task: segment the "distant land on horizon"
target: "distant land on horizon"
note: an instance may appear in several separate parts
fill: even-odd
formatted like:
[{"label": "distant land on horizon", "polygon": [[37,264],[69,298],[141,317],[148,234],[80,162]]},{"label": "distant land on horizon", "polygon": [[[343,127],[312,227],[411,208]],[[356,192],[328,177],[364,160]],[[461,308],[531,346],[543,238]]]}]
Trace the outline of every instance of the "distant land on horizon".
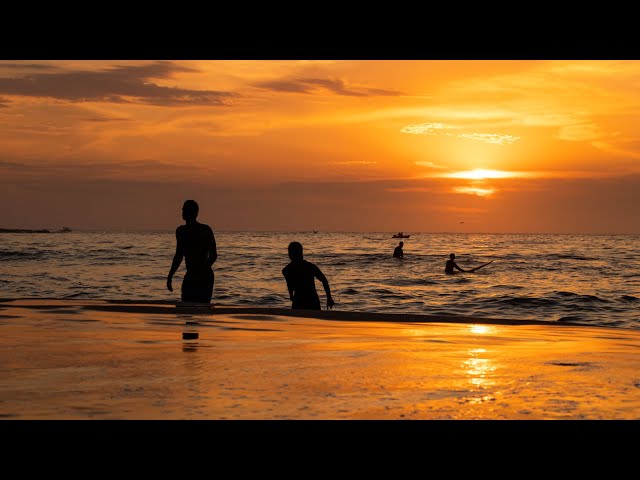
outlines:
[{"label": "distant land on horizon", "polygon": [[64,227],[60,230],[46,229],[16,229],[0,228],[0,233],[67,233],[72,231],[69,227]]}]

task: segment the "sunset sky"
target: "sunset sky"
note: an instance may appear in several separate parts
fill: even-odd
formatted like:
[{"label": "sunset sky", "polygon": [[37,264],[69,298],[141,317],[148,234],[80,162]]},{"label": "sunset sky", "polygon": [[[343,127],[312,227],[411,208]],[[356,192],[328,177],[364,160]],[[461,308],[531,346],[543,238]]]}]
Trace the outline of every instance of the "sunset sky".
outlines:
[{"label": "sunset sky", "polygon": [[200,205],[200,219],[217,231],[231,230],[471,232],[640,233],[640,61],[400,61],[290,61],[247,60],[237,61],[11,61],[0,61],[0,228],[173,229],[182,222],[179,211],[185,199],[195,199]]}]

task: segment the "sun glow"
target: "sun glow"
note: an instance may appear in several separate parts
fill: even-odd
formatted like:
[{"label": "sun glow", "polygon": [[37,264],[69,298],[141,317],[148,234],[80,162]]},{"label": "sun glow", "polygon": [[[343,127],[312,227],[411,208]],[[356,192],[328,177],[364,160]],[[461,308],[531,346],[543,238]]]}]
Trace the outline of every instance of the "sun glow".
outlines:
[{"label": "sun glow", "polygon": [[522,176],[522,174],[515,172],[481,169],[475,169],[473,170],[449,173],[443,175],[444,177],[453,178],[479,180],[489,179],[512,178]]},{"label": "sun glow", "polygon": [[495,189],[489,188],[469,187],[461,186],[459,187],[454,187],[452,192],[463,194],[468,194],[480,196],[489,196],[495,193]]}]

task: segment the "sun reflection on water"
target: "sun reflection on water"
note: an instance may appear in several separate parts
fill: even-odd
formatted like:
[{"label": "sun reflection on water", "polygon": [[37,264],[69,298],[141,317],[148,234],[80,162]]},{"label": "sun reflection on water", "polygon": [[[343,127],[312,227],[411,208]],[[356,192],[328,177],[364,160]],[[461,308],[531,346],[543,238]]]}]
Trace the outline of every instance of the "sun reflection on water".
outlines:
[{"label": "sun reflection on water", "polygon": [[497,368],[494,361],[488,358],[483,358],[487,352],[487,350],[482,348],[473,348],[468,351],[469,358],[462,362],[462,368],[468,376],[468,382],[477,387],[483,387],[495,384],[495,382],[491,377],[491,375]]},{"label": "sun reflection on water", "polygon": [[493,333],[495,330],[495,328],[490,326],[484,325],[471,324],[469,327],[470,332],[478,334],[482,334]]}]

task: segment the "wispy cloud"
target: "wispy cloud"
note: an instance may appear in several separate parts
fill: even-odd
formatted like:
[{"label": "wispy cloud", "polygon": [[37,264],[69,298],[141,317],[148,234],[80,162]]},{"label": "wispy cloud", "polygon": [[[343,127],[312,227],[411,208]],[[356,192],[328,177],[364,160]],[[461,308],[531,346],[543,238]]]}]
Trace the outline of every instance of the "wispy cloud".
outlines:
[{"label": "wispy cloud", "polygon": [[0,159],[0,183],[10,183],[16,180],[43,183],[63,180],[74,181],[83,180],[90,181],[110,179],[118,179],[136,183],[161,180],[171,183],[187,180],[196,182],[210,180],[212,175],[216,168],[209,165],[192,165],[186,166],[150,159],[129,161],[125,162],[106,162],[102,161],[91,163],[77,159],[71,161],[59,163],[41,162],[36,161],[28,164]]},{"label": "wispy cloud", "polygon": [[375,161],[368,161],[364,160],[362,161],[342,161],[330,162],[330,165],[370,165],[377,164],[377,162]]},{"label": "wispy cloud", "polygon": [[427,192],[432,192],[433,190],[432,188],[422,187],[391,187],[386,189],[386,191],[390,192],[403,193],[411,193],[418,192],[422,193]]},{"label": "wispy cloud", "polygon": [[90,122],[100,123],[109,122],[130,121],[133,119],[122,117],[89,117],[84,119],[85,121]]},{"label": "wispy cloud", "polygon": [[8,77],[0,78],[0,93],[6,95],[53,98],[73,102],[90,102],[133,103],[164,106],[218,106],[227,105],[228,100],[236,95],[230,91],[198,90],[175,88],[157,85],[150,80],[170,78],[175,72],[191,72],[195,70],[166,61],[161,61],[140,66],[118,66],[96,71],[67,71],[56,73],[39,73],[16,77]]},{"label": "wispy cloud", "polygon": [[401,130],[402,133],[414,134],[433,135],[444,135],[453,136],[454,134],[446,132],[449,130],[454,130],[459,129],[462,127],[440,123],[425,123],[421,124],[417,124],[405,126]]},{"label": "wispy cloud", "polygon": [[640,159],[640,154],[637,150],[633,150],[613,145],[611,143],[600,141],[593,141],[591,144],[595,147],[605,152],[620,156],[629,158],[634,159]]},{"label": "wispy cloud", "polygon": [[491,133],[476,133],[478,132],[467,133],[463,132],[459,133],[453,133],[465,129],[461,126],[439,123],[424,123],[422,124],[415,124],[406,126],[401,129],[401,132],[409,134],[428,135],[441,135],[481,141],[487,143],[501,145],[507,145],[516,142],[520,137],[505,134]]},{"label": "wispy cloud", "polygon": [[415,164],[419,166],[435,169],[442,169],[446,168],[446,167],[439,165],[436,164],[432,162],[424,161],[416,161]]},{"label": "wispy cloud", "polygon": [[297,93],[312,94],[317,93],[319,88],[326,90],[337,95],[350,96],[359,96],[363,97],[372,96],[395,96],[402,95],[402,92],[375,88],[348,86],[342,79],[314,78],[288,78],[284,79],[257,82],[253,85],[259,88],[278,92]]},{"label": "wispy cloud", "polygon": [[488,143],[493,144],[504,145],[511,144],[517,141],[520,137],[503,134],[474,133],[468,134],[459,134],[458,137],[461,138],[465,138],[482,141]]},{"label": "wispy cloud", "polygon": [[469,186],[459,186],[453,188],[452,191],[456,193],[474,195],[483,197],[492,195],[495,191],[495,189],[489,188],[485,188]]},{"label": "wispy cloud", "polygon": [[584,124],[569,125],[561,127],[556,137],[557,138],[563,140],[580,142],[581,141],[592,141],[601,138],[604,134],[596,124],[592,123]]}]

